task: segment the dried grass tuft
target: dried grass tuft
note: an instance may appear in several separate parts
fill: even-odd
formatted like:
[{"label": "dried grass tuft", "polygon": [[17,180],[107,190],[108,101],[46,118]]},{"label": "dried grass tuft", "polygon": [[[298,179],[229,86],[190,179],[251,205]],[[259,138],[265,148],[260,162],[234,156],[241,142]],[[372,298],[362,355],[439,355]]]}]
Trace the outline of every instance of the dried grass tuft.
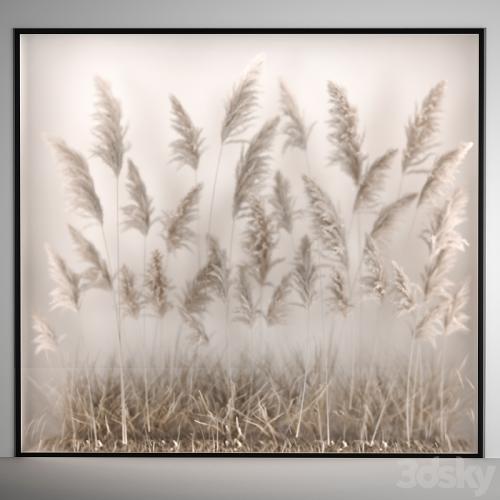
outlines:
[{"label": "dried grass tuft", "polygon": [[76,251],[81,260],[89,266],[82,272],[83,286],[84,289],[98,288],[108,290],[112,289],[113,285],[111,276],[106,263],[93,243],[89,240],[78,230],[69,224],[68,228]]},{"label": "dried grass tuft", "polygon": [[446,85],[443,80],[431,89],[421,104],[416,110],[414,116],[410,119],[406,128],[406,146],[403,152],[402,167],[403,173],[419,173],[419,168],[429,157],[432,151],[436,146],[436,135],[439,130],[439,116]]},{"label": "dried grass tuft", "polygon": [[310,308],[316,296],[316,287],[319,276],[317,266],[315,265],[312,253],[312,244],[308,236],[306,235],[302,237],[299,248],[297,249],[294,261],[293,280],[294,287],[301,300],[301,304],[306,310]]},{"label": "dried grass tuft", "polygon": [[50,305],[52,310],[57,309],[66,309],[74,312],[78,312],[81,302],[81,276],[77,273],[71,270],[64,259],[53,251],[48,244],[46,250],[48,261],[48,268],[50,277],[54,281],[55,286],[50,293]]},{"label": "dried grass tuft", "polygon": [[270,216],[267,214],[263,204],[258,198],[252,197],[249,201],[244,214],[246,222],[243,245],[248,258],[247,264],[250,272],[257,282],[261,287],[267,285],[268,276],[272,268],[283,259],[273,259],[273,252],[277,244],[277,240],[276,227]]},{"label": "dried grass tuft", "polygon": [[292,290],[292,277],[291,273],[287,273],[282,278],[279,284],[275,287],[269,304],[267,310],[266,317],[266,321],[269,326],[281,325],[286,324],[288,317],[289,305],[288,298]]},{"label": "dried grass tuft", "polygon": [[440,203],[441,199],[445,196],[450,186],[454,184],[456,172],[458,168],[473,145],[472,143],[462,143],[459,147],[440,156],[435,162],[420,193],[418,201],[418,205],[427,204],[435,205]]},{"label": "dried grass tuft", "polygon": [[387,279],[384,267],[383,259],[382,255],[373,238],[368,235],[366,241],[363,253],[363,273],[361,277],[361,285],[364,292],[368,297],[377,299],[382,301],[386,295],[388,287]]},{"label": "dried grass tuft", "polygon": [[44,352],[56,352],[60,344],[64,339],[64,335],[57,335],[55,331],[48,323],[45,319],[35,314],[32,317],[32,328],[37,334],[33,340],[35,347],[35,356]]},{"label": "dried grass tuft", "polygon": [[110,167],[117,178],[119,176],[123,165],[124,156],[129,146],[125,142],[126,128],[122,123],[122,112],[121,105],[117,98],[113,95],[110,83],[97,76],[94,80],[96,92],[96,98],[94,118],[95,122],[93,132],[96,139],[96,143],[93,149],[93,153],[103,161],[103,163]]},{"label": "dried grass tuft", "polygon": [[283,132],[286,137],[282,150],[284,154],[288,148],[297,148],[306,151],[309,137],[315,124],[306,126],[295,99],[284,82],[280,80],[280,99],[281,111],[285,118],[284,123]]},{"label": "dried grass tuft", "polygon": [[141,295],[135,284],[135,277],[132,271],[124,264],[121,269],[120,292],[122,309],[122,313],[126,316],[137,319],[141,311],[141,302],[142,300]]},{"label": "dried grass tuft", "polygon": [[171,95],[170,98],[172,109],[172,127],[180,137],[169,144],[173,154],[173,162],[181,167],[184,165],[191,167],[195,172],[198,169],[200,158],[202,154],[202,147],[204,140],[201,135],[203,129],[195,127],[190,117],[180,102],[175,96]]},{"label": "dried grass tuft", "polygon": [[240,136],[245,133],[255,119],[255,113],[258,106],[258,81],[260,77],[263,63],[263,56],[257,56],[251,63],[242,76],[237,84],[233,88],[231,95],[227,101],[225,107],[225,114],[221,131],[221,143],[233,142],[237,141]]},{"label": "dried grass tuft", "polygon": [[71,210],[85,218],[93,220],[102,226],[103,220],[103,212],[101,203],[95,189],[94,182],[91,176],[87,161],[83,156],[75,150],[70,148],[63,140],[51,140],[50,143],[61,166],[64,177],[65,184],[68,191],[68,199]]},{"label": "dried grass tuft", "polygon": [[153,207],[152,200],[148,195],[145,185],[141,177],[137,166],[129,159],[128,164],[127,185],[127,190],[131,199],[131,203],[122,208],[125,217],[123,223],[125,230],[131,229],[135,229],[140,232],[143,236],[147,236],[152,224]]},{"label": "dried grass tuft", "polygon": [[237,217],[246,202],[254,195],[258,194],[269,174],[269,164],[271,160],[270,151],[276,132],[279,121],[278,117],[266,122],[250,141],[246,149],[241,153],[236,170],[236,183],[233,200],[233,217]]},{"label": "dried grass tuft", "polygon": [[174,253],[178,250],[185,248],[189,250],[196,236],[195,231],[189,226],[198,218],[198,206],[203,185],[199,183],[187,193],[178,205],[175,211],[169,213],[165,212],[161,221],[163,228],[162,237],[166,243],[167,251]]},{"label": "dried grass tuft", "polygon": [[363,177],[357,192],[356,198],[354,204],[354,211],[366,210],[370,211],[376,209],[380,203],[380,197],[383,191],[385,182],[393,160],[397,152],[397,149],[390,149],[372,163]]},{"label": "dried grass tuft", "polygon": [[163,262],[163,254],[156,248],[152,253],[146,272],[144,284],[144,302],[152,310],[154,314],[161,318],[172,308],[172,304],[169,299],[169,292],[172,288],[167,276],[166,267]]},{"label": "dried grass tuft", "polygon": [[252,328],[257,320],[259,310],[253,295],[251,283],[249,275],[249,269],[245,266],[239,266],[235,289],[236,303],[234,310],[234,320]]},{"label": "dried grass tuft", "polygon": [[270,199],[270,203],[273,208],[273,218],[276,220],[278,229],[282,229],[292,235],[294,220],[300,212],[294,208],[295,202],[290,192],[291,190],[289,180],[285,178],[281,172],[277,171],[274,177],[273,191]]},{"label": "dried grass tuft", "polygon": [[410,193],[387,205],[381,209],[373,225],[372,230],[370,235],[379,246],[387,241],[388,238],[393,232],[401,221],[404,211],[408,209],[417,197],[417,193]]},{"label": "dried grass tuft", "polygon": [[356,108],[349,103],[345,90],[334,82],[329,81],[327,86],[329,98],[329,117],[328,124],[330,131],[328,135],[328,139],[333,148],[329,158],[330,164],[335,165],[339,164],[344,172],[348,174],[352,179],[357,187],[359,186],[362,178],[365,156],[362,151],[362,139],[358,131],[358,116]]}]

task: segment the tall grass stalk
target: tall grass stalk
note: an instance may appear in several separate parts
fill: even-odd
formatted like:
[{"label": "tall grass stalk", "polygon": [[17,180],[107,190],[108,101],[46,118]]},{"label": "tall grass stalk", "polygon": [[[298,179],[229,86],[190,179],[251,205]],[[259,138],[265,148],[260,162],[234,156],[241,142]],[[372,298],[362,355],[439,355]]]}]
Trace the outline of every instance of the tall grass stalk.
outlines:
[{"label": "tall grass stalk", "polygon": [[411,374],[413,363],[415,341],[415,337],[412,333],[411,337],[409,353],[408,360],[408,365],[406,383],[406,397],[405,401],[406,423],[406,429],[407,445],[410,446],[411,442],[412,433],[411,422],[411,409],[410,407],[411,403],[410,399],[411,399],[410,387],[411,383]]},{"label": "tall grass stalk", "polygon": [[306,307],[306,345],[304,359],[304,368],[303,383],[301,395],[299,417],[296,430],[295,437],[299,439],[300,433],[300,429],[302,421],[302,417],[304,406],[304,402],[306,390],[308,374],[309,370],[310,358],[310,345],[311,341],[310,328],[310,307]]}]

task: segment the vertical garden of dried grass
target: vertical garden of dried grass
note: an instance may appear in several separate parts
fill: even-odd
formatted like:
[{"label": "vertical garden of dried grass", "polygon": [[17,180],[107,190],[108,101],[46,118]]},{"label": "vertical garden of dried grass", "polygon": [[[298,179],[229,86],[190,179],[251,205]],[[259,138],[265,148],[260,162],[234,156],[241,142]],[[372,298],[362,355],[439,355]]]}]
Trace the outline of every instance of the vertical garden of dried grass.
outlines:
[{"label": "vertical garden of dried grass", "polygon": [[[474,452],[476,388],[465,370],[467,358],[457,365],[447,362],[447,351],[456,338],[470,329],[468,314],[470,287],[467,275],[456,279],[456,262],[468,258],[468,243],[460,231],[468,212],[466,192],[454,181],[472,145],[466,141],[445,152],[440,147],[441,118],[444,111],[445,83],[424,90],[406,126],[406,143],[383,148],[374,155],[364,149],[362,123],[346,89],[334,81],[325,82],[324,104],[328,109],[329,157],[318,163],[310,160],[310,139],[316,132],[314,117],[308,116],[284,80],[275,83],[280,97],[280,116],[266,116],[261,106],[263,60],[257,57],[227,90],[223,122],[203,125],[219,129],[219,143],[206,142],[203,128],[191,118],[190,105],[173,95],[158,111],[171,114],[170,155],[165,164],[173,184],[179,168],[192,173],[192,187],[176,200],[151,198],[141,172],[149,168],[134,161],[134,144],[128,143],[126,111],[108,81],[96,77],[92,151],[84,152],[60,137],[48,140],[71,211],[81,223],[67,226],[75,254],[59,255],[56,240],[47,245],[48,272],[53,284],[48,296],[49,309],[71,317],[73,325],[79,325],[89,295],[96,294],[113,310],[114,328],[100,332],[114,341],[114,354],[102,369],[85,349],[86,333],[82,327],[66,332],[50,314],[33,313],[31,333],[35,351],[47,365],[68,368],[47,394],[47,410],[31,421],[23,433],[28,450],[82,452],[367,452]],[[330,186],[317,180],[318,171],[329,168],[352,182],[351,210],[342,212]],[[414,276],[394,256],[393,248],[410,242],[425,249]],[[93,169],[104,169],[113,180],[112,211],[104,211],[92,173]],[[288,154],[300,159],[299,186],[278,159]],[[191,274],[181,281],[171,275],[179,256],[190,259]],[[133,241],[141,258],[131,263],[124,257],[123,246]],[[387,347],[395,337],[405,339],[406,351],[389,354]],[[222,224],[230,228],[227,242],[216,237],[213,228]],[[218,152],[216,165],[203,161],[208,148]],[[230,148],[239,152],[236,164],[226,164]],[[199,181],[199,169],[209,170],[210,184]],[[232,177],[230,193],[219,180]],[[390,178],[397,179],[397,190],[386,188]],[[215,217],[216,206],[223,207],[224,220]],[[199,215],[208,213],[208,225]]]}]

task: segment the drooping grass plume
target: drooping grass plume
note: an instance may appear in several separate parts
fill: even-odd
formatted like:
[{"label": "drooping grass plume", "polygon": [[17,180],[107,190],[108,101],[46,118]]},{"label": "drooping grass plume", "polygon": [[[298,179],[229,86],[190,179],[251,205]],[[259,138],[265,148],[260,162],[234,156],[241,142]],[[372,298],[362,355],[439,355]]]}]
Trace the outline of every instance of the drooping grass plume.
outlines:
[{"label": "drooping grass plume", "polygon": [[419,290],[418,285],[412,282],[404,271],[397,262],[392,261],[392,265],[394,270],[394,275],[393,292],[395,299],[395,303],[399,315],[408,314],[414,311],[418,304],[418,296]]},{"label": "drooping grass plume", "polygon": [[203,317],[213,299],[214,287],[214,278],[212,264],[209,260],[196,274],[194,278],[187,284],[182,295],[179,309],[182,317],[191,330],[191,333],[197,341],[203,341],[207,342],[209,339],[206,333],[203,321]]},{"label": "drooping grass plume", "polygon": [[261,287],[266,285],[270,270],[283,259],[274,259],[273,252],[277,244],[276,228],[271,218],[266,212],[264,205],[257,197],[251,197],[245,210],[244,214],[246,221],[243,244],[246,253],[248,257],[248,262],[249,271]]},{"label": "drooping grass plume", "polygon": [[436,135],[439,130],[439,116],[445,89],[445,82],[441,81],[431,89],[420,105],[416,110],[413,117],[409,121],[406,127],[406,146],[403,152],[402,165],[402,169],[403,173],[407,173],[418,172],[418,168],[426,161],[437,144],[436,141]]},{"label": "drooping grass plume", "polygon": [[192,243],[196,236],[195,232],[190,226],[196,219],[198,215],[198,208],[202,186],[200,182],[188,192],[180,202],[174,212],[165,212],[161,222],[163,227],[162,237],[166,243],[167,251],[175,253],[178,249],[190,249]]},{"label": "drooping grass plume", "polygon": [[233,200],[233,217],[237,217],[242,208],[252,195],[259,194],[261,188],[269,173],[270,151],[276,132],[279,121],[279,116],[266,122],[250,141],[246,149],[241,153],[236,170],[236,183]]},{"label": "drooping grass plume", "polygon": [[307,145],[310,134],[315,124],[306,126],[304,119],[298,107],[297,102],[284,82],[280,80],[280,99],[281,111],[285,118],[284,122],[283,133],[287,136],[282,149],[283,153],[289,148],[296,148],[306,151]]},{"label": "drooping grass plume", "polygon": [[295,289],[301,300],[301,305],[307,309],[312,305],[317,293],[316,289],[319,276],[317,267],[314,261],[312,253],[312,244],[308,236],[306,235],[302,237],[299,248],[297,249],[294,261],[293,278],[293,284]]},{"label": "drooping grass plume", "polygon": [[180,167],[185,165],[190,167],[195,171],[198,169],[200,158],[202,154],[202,148],[204,140],[202,136],[202,129],[195,127],[189,115],[180,102],[175,96],[171,95],[170,100],[172,108],[172,120],[171,118],[172,127],[177,133],[179,138],[171,142],[170,145],[173,155],[172,161]]},{"label": "drooping grass plume", "polygon": [[362,151],[362,138],[358,130],[358,116],[356,108],[349,103],[345,90],[335,83],[330,80],[327,85],[329,98],[329,116],[328,125],[330,130],[328,135],[328,139],[333,149],[329,157],[329,161],[331,165],[339,165],[345,173],[351,177],[357,187],[360,184],[363,172],[363,164],[365,160],[365,156]]},{"label": "drooping grass plume", "polygon": [[37,334],[33,340],[35,346],[35,356],[44,352],[56,352],[60,344],[64,339],[65,335],[58,335],[53,328],[49,325],[47,321],[40,316],[34,314],[32,317],[32,328]]},{"label": "drooping grass plume", "polygon": [[55,286],[50,293],[50,305],[52,310],[57,309],[66,309],[75,312],[79,311],[81,300],[81,275],[71,270],[63,258],[52,250],[49,245],[46,245],[46,250],[48,261],[48,268],[50,277],[54,281]]},{"label": "drooping grass plume", "polygon": [[235,289],[236,305],[234,309],[234,320],[252,328],[256,321],[259,313],[258,306],[254,298],[249,273],[249,269],[243,265],[238,267],[238,272]]},{"label": "drooping grass plume", "polygon": [[290,181],[284,177],[280,171],[277,171],[274,177],[273,191],[270,199],[270,203],[273,208],[273,216],[277,223],[278,229],[282,229],[292,235],[294,220],[298,214],[298,210],[294,209],[295,202],[290,192]]},{"label": "drooping grass plume", "polygon": [[397,152],[397,149],[390,149],[371,164],[364,175],[362,180],[359,186],[354,204],[354,211],[366,210],[370,211],[376,209],[381,202],[380,197],[383,191],[385,181],[389,172],[393,160]]},{"label": "drooping grass plume", "polygon": [[[122,113],[121,104],[112,93],[110,84],[97,76],[94,81],[96,92],[95,110],[93,117],[95,122],[93,133],[96,142],[92,150],[93,154],[112,170],[115,178],[115,223],[116,245],[116,278],[117,282],[116,290],[113,286],[113,297],[115,309],[117,333],[117,338],[119,349],[119,357],[121,404],[122,443],[127,444],[127,414],[123,359],[123,347],[121,321],[120,268],[121,267],[120,254],[120,175],[123,165],[124,156],[128,146],[125,142],[126,128],[122,123]],[[101,224],[102,234],[107,248],[106,238],[104,232],[103,225]]]},{"label": "drooping grass plume", "polygon": [[103,161],[106,165],[110,167],[117,178],[120,174],[123,164],[124,155],[128,147],[125,142],[126,128],[122,123],[122,112],[121,105],[117,98],[113,95],[110,84],[101,78],[97,77],[94,79],[96,92],[95,112],[94,114],[95,124],[93,132],[96,139],[96,143],[93,149],[93,153]]},{"label": "drooping grass plume", "polygon": [[147,236],[152,225],[153,203],[147,192],[146,187],[141,177],[137,166],[130,159],[128,162],[127,185],[126,183],[127,190],[131,199],[131,203],[123,207],[124,219],[122,223],[125,229],[135,229],[140,232],[143,236]]},{"label": "drooping grass plume", "polygon": [[98,288],[108,290],[112,289],[113,285],[111,276],[106,262],[101,256],[94,244],[84,236],[81,232],[71,225],[67,225],[76,251],[81,260],[88,266],[82,273],[83,286],[85,289],[94,288]]},{"label": "drooping grass plume", "polygon": [[438,335],[442,334],[443,328],[442,320],[444,307],[443,302],[439,302],[426,311],[418,322],[413,332],[415,339],[424,339],[429,341],[435,347],[435,339]]},{"label": "drooping grass plume", "polygon": [[259,56],[252,62],[239,81],[234,87],[231,95],[225,104],[225,114],[221,130],[218,157],[214,175],[208,219],[208,234],[211,234],[214,207],[216,195],[217,182],[221,165],[222,155],[225,144],[229,143],[244,142],[239,136],[247,130],[255,119],[255,115],[258,105],[258,79],[260,75],[262,63],[262,58]]},{"label": "drooping grass plume", "polygon": [[457,260],[457,253],[466,249],[467,242],[456,229],[464,220],[464,214],[467,201],[467,197],[461,189],[457,189],[453,194],[442,206],[435,209],[429,227],[423,231],[422,238],[429,247],[429,261],[425,267],[422,279],[425,297],[440,296],[447,296],[447,290],[450,285],[448,275]]},{"label": "drooping grass plume", "polygon": [[61,166],[65,185],[68,191],[68,200],[71,210],[85,218],[93,220],[102,226],[103,220],[103,210],[98,196],[95,189],[94,182],[90,174],[88,163],[84,157],[75,150],[70,148],[63,140],[52,140],[50,143]]},{"label": "drooping grass plume", "polygon": [[227,263],[227,256],[225,251],[220,246],[218,241],[214,236],[207,235],[209,254],[208,260],[210,263],[210,274],[212,286],[215,293],[222,301],[226,301],[229,295],[230,281],[230,270]]},{"label": "drooping grass plume", "polygon": [[163,254],[156,248],[152,253],[147,269],[144,284],[144,302],[152,310],[154,314],[161,318],[171,309],[172,304],[169,299],[169,292],[172,287],[167,276],[167,272],[166,267],[163,262]]},{"label": "drooping grass plume", "polygon": [[285,324],[288,316],[289,306],[288,298],[292,290],[292,273],[287,273],[282,278],[279,284],[275,287],[267,309],[266,317],[266,321],[269,326],[273,326],[281,324]]},{"label": "drooping grass plume", "polygon": [[447,300],[446,303],[443,321],[443,335],[451,335],[457,332],[469,330],[467,323],[469,319],[469,315],[464,312],[464,310],[467,305],[469,298],[469,283],[466,281],[451,294]]},{"label": "drooping grass plume", "polygon": [[245,71],[237,84],[233,87],[232,92],[225,105],[225,114],[221,130],[221,143],[237,141],[239,137],[246,131],[255,119],[255,113],[258,107],[258,81],[260,77],[263,61],[262,56],[257,56]]},{"label": "drooping grass plume", "polygon": [[381,209],[373,225],[372,230],[370,235],[379,246],[383,243],[387,241],[387,239],[401,221],[401,218],[405,210],[409,208],[418,195],[415,193],[410,193],[387,205]]},{"label": "drooping grass plume", "polygon": [[126,317],[130,317],[134,319],[137,319],[141,311],[141,295],[135,284],[135,276],[131,270],[124,264],[121,269],[121,280],[120,282],[121,288],[120,292],[122,300],[122,305],[123,307],[122,312]]},{"label": "drooping grass plume", "polygon": [[382,301],[386,295],[388,288],[388,282],[381,253],[375,242],[371,236],[367,235],[363,253],[363,273],[361,277],[361,285],[364,292],[368,297]]},{"label": "drooping grass plume", "polygon": [[439,203],[448,190],[449,186],[453,185],[456,173],[458,168],[473,145],[472,143],[463,143],[453,150],[449,151],[437,158],[420,193],[418,201],[418,206],[425,204],[434,204]]},{"label": "drooping grass plume", "polygon": [[345,317],[354,305],[351,303],[348,291],[348,287],[347,278],[344,272],[331,267],[331,271],[328,275],[326,284],[327,298],[327,303],[330,309],[333,314],[340,313]]},{"label": "drooping grass plume", "polygon": [[348,267],[348,253],[347,249],[344,225],[333,203],[327,193],[320,188],[310,177],[303,176],[306,194],[308,200],[314,235],[321,242],[322,251],[328,259],[340,262],[344,267],[346,271]]},{"label": "drooping grass plume", "polygon": [[421,237],[426,244],[431,256],[435,255],[440,251],[447,248],[452,248],[459,251],[463,251],[467,245],[466,239],[457,231],[457,227],[465,221],[465,212],[468,201],[468,197],[462,189],[457,188],[449,198],[440,206],[435,208],[432,214],[429,226],[422,231]]}]

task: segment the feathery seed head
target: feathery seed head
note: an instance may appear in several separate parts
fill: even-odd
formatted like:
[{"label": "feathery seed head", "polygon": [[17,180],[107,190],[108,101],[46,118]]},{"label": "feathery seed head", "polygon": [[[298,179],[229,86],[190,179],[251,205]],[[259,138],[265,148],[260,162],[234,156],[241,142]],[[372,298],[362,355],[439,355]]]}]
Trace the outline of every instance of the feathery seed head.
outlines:
[{"label": "feathery seed head", "polygon": [[164,316],[172,306],[168,298],[169,290],[172,288],[168,279],[163,261],[163,254],[157,249],[153,251],[146,273],[144,282],[145,296],[145,302],[153,311],[160,318]]},{"label": "feathery seed head", "polygon": [[294,209],[295,202],[290,193],[290,182],[284,177],[280,171],[277,171],[274,178],[273,190],[270,202],[273,208],[273,216],[277,223],[278,229],[282,229],[291,234],[293,229],[293,222],[298,213],[298,211]]},{"label": "feathery seed head", "polygon": [[417,285],[411,282],[408,276],[398,264],[397,262],[393,261],[392,262],[395,275],[393,287],[393,292],[395,296],[395,303],[399,315],[407,314],[414,311],[418,304],[418,294],[419,290]]},{"label": "feathery seed head", "polygon": [[244,215],[247,221],[244,237],[244,247],[248,257],[248,265],[257,282],[260,286],[264,286],[267,282],[267,278],[270,271],[279,261],[273,259],[273,251],[277,244],[276,228],[272,220],[267,213],[262,202],[257,198],[252,196],[249,200]]},{"label": "feathery seed head", "polygon": [[472,148],[473,143],[462,143],[459,147],[444,154],[437,158],[431,171],[428,176],[426,181],[420,193],[418,204],[419,206],[426,203],[435,205],[441,201],[442,197],[446,195],[447,188],[454,183],[457,170],[463,161],[468,152]]},{"label": "feathery seed head", "polygon": [[373,225],[372,230],[370,235],[377,244],[380,245],[386,241],[388,237],[394,230],[400,221],[401,217],[405,210],[409,208],[418,195],[415,193],[410,193],[387,205],[381,209]]},{"label": "feathery seed head", "polygon": [[121,301],[123,308],[123,315],[136,319],[138,317],[141,310],[141,296],[135,285],[135,277],[131,270],[124,264],[121,269],[120,291]]},{"label": "feathery seed head", "polygon": [[384,268],[382,256],[373,238],[367,235],[363,255],[363,274],[361,278],[361,285],[363,289],[368,296],[382,301],[386,294],[388,286],[387,280]]},{"label": "feathery seed head", "polygon": [[80,307],[81,295],[81,278],[79,274],[71,270],[63,258],[52,250],[49,245],[46,245],[46,251],[48,259],[48,263],[49,275],[56,285],[50,293],[52,310],[60,308],[69,310],[77,313]]},{"label": "feathery seed head", "polygon": [[112,279],[105,260],[101,256],[97,249],[91,241],[84,237],[84,235],[73,226],[67,225],[77,253],[81,260],[89,266],[83,272],[81,276],[83,280],[83,289],[99,288],[109,290],[112,288]]},{"label": "feathery seed head", "polygon": [[195,127],[190,117],[180,102],[175,96],[171,95],[170,99],[172,107],[172,127],[178,133],[179,138],[171,142],[170,147],[173,153],[173,161],[180,166],[186,165],[197,171],[200,159],[202,152],[202,147],[204,140],[201,136],[203,129]]},{"label": "feathery seed head", "polygon": [[59,344],[64,340],[65,336],[63,335],[57,335],[53,328],[49,325],[47,321],[38,315],[34,314],[32,317],[32,328],[37,334],[33,340],[35,347],[35,356],[43,352],[53,352],[57,351]]},{"label": "feathery seed head", "polygon": [[432,88],[424,99],[422,103],[416,110],[414,116],[410,119],[406,128],[406,146],[403,152],[402,167],[403,173],[415,171],[423,162],[425,162],[436,145],[435,137],[439,129],[439,116],[445,89],[445,82],[442,81]]},{"label": "feathery seed head", "polygon": [[349,299],[349,295],[347,289],[347,282],[346,275],[338,269],[333,269],[326,287],[328,294],[329,292],[328,302],[330,309],[334,314],[339,313],[345,317],[353,306]]},{"label": "feathery seed head", "polygon": [[235,290],[236,300],[236,305],[234,311],[234,320],[244,324],[251,328],[252,328],[257,319],[259,311],[253,295],[251,283],[249,277],[249,269],[245,266],[239,266]]},{"label": "feathery seed head", "polygon": [[122,111],[120,103],[113,94],[111,89],[111,85],[100,77],[95,77],[96,98],[94,118],[95,124],[93,132],[96,139],[96,143],[93,149],[93,153],[103,161],[106,165],[110,167],[117,178],[119,176],[122,168],[124,156],[128,147],[125,143],[126,127],[122,125]]},{"label": "feathery seed head", "polygon": [[258,195],[269,174],[269,164],[271,157],[269,153],[274,139],[279,121],[279,116],[266,122],[250,141],[246,149],[241,153],[236,170],[236,183],[233,200],[233,217],[237,217],[244,205],[252,195]]},{"label": "feathery seed head", "polygon": [[397,149],[390,149],[385,153],[374,161],[368,169],[362,180],[358,189],[354,205],[354,210],[373,210],[380,204],[380,194],[382,193],[384,184],[393,159],[397,153]]},{"label": "feathery seed head", "polygon": [[328,123],[330,130],[328,135],[328,139],[333,148],[333,150],[329,158],[330,164],[334,165],[339,164],[344,171],[352,178],[356,186],[359,186],[362,176],[363,164],[365,160],[365,156],[362,151],[362,139],[358,131],[358,116],[356,108],[349,103],[345,90],[335,83],[329,80],[328,85],[329,102],[330,106],[328,111],[330,116]]},{"label": "feathery seed head", "polygon": [[298,108],[298,106],[293,96],[283,81],[280,80],[280,98],[281,110],[284,116],[285,120],[283,129],[286,139],[282,150],[284,154],[288,148],[293,147],[306,151],[309,136],[314,126],[314,123],[307,127],[301,114]]},{"label": "feathery seed head", "polygon": [[94,182],[90,174],[88,164],[85,158],[75,150],[68,147],[63,140],[51,140],[50,143],[55,153],[64,177],[64,181],[68,194],[68,199],[70,208],[81,216],[88,219],[95,220],[98,224],[102,225],[103,221],[103,210],[98,196],[95,190]]},{"label": "feathery seed head", "polygon": [[225,105],[225,114],[221,130],[221,143],[232,142],[236,141],[240,135],[246,131],[255,119],[255,112],[258,106],[258,80],[260,76],[263,63],[263,56],[257,56],[252,62],[239,81],[233,88],[231,95]]},{"label": "feathery seed head", "polygon": [[307,199],[308,199],[314,234],[321,244],[322,250],[326,257],[334,261],[340,262],[346,271],[348,267],[348,257],[344,225],[329,196],[308,176],[303,176]]},{"label": "feathery seed head", "polygon": [[316,286],[318,278],[318,270],[314,262],[312,254],[312,245],[309,238],[306,234],[302,238],[294,260],[293,281],[294,287],[300,297],[303,307],[307,309],[311,307],[313,301],[316,295]]},{"label": "feathery seed head", "polygon": [[266,313],[266,321],[269,326],[274,326],[280,324],[284,324],[286,321],[289,304],[287,300],[292,288],[292,277],[291,273],[287,273],[282,278],[279,284],[275,288]]},{"label": "feathery seed head", "polygon": [[168,252],[175,252],[181,248],[189,249],[191,244],[195,237],[195,232],[191,229],[190,225],[196,220],[198,212],[198,206],[203,185],[199,183],[187,193],[185,197],[180,202],[174,212],[164,214],[161,222],[163,227],[162,237],[166,244]]},{"label": "feathery seed head", "polygon": [[145,185],[141,177],[137,167],[130,159],[128,162],[127,185],[127,190],[131,199],[131,203],[122,208],[125,218],[123,222],[125,230],[132,229],[136,229],[144,236],[148,235],[152,222],[152,217],[153,211],[152,200],[148,195]]}]

